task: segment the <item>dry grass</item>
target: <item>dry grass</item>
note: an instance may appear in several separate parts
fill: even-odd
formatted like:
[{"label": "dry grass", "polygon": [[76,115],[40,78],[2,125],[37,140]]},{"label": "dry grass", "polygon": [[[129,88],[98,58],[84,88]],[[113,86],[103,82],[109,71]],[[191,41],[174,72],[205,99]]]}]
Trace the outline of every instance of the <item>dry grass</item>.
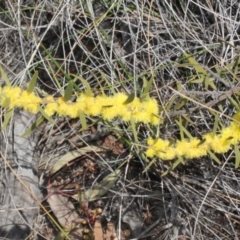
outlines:
[{"label": "dry grass", "polygon": [[[1,62],[13,85],[19,85],[24,88],[35,71],[39,71],[37,90],[39,95],[51,94],[55,96],[62,95],[70,79],[74,81],[74,92],[82,91],[85,87],[74,75],[80,76],[88,82],[96,95],[102,92],[106,94],[122,91],[140,96],[143,91],[145,80],[154,80],[150,95],[158,100],[164,122],[158,129],[138,124],[135,131],[130,124],[119,121],[106,122],[93,118],[87,118],[88,129],[83,130],[80,121],[62,118],[56,119],[56,124],[46,123],[34,130],[38,133],[38,148],[36,153],[40,161],[38,169],[44,188],[49,187],[47,180],[55,184],[56,176],[46,174],[62,155],[71,150],[94,144],[100,146],[106,145],[115,155],[92,157],[84,156],[85,164],[92,162],[96,170],[93,175],[88,175],[89,168],[77,162],[72,167],[68,166],[60,170],[61,180],[67,181],[73,172],[83,168],[85,174],[72,177],[73,182],[81,182],[81,188],[87,189],[103,179],[121,165],[122,175],[107,194],[101,197],[103,213],[101,217],[104,223],[108,220],[116,225],[116,238],[123,239],[139,238],[144,239],[236,239],[240,238],[239,197],[239,170],[234,168],[235,151],[216,157],[222,162],[221,166],[215,164],[210,157],[186,162],[163,177],[161,175],[173,166],[156,158],[150,163],[144,158],[142,146],[146,146],[146,138],[152,135],[174,140],[180,139],[180,130],[175,120],[181,120],[182,124],[193,136],[200,137],[215,126],[220,130],[222,126],[226,126],[239,105],[239,7],[230,7],[231,1],[197,1],[185,0],[139,1],[90,1],[24,0],[19,6],[17,1],[3,0],[0,3],[0,56]],[[38,223],[39,238],[50,239],[54,234],[50,233],[50,224],[44,219]],[[97,205],[91,202],[88,207],[94,211]],[[81,219],[90,215],[80,212]],[[124,231],[131,231],[130,235],[124,235]],[[73,240],[79,238],[71,236]]]}]

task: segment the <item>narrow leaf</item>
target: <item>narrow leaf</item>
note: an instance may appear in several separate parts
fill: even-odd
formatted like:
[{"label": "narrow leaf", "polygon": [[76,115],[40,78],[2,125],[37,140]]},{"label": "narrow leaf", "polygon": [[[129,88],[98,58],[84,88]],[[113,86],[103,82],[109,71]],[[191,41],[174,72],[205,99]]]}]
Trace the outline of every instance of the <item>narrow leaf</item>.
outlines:
[{"label": "narrow leaf", "polygon": [[32,93],[33,92],[36,85],[37,80],[38,76],[38,71],[35,71],[29,83],[27,91],[28,93]]},{"label": "narrow leaf", "polygon": [[215,116],[215,119],[212,133],[215,135],[216,135],[217,129],[219,122],[219,116],[217,113]]},{"label": "narrow leaf", "polygon": [[180,97],[179,101],[175,104],[174,110],[178,110],[185,106],[188,101],[187,99],[181,99]]},{"label": "narrow leaf", "polygon": [[8,110],[6,114],[4,114],[4,121],[2,125],[1,130],[4,130],[8,124],[10,119],[11,119],[11,118],[13,114],[13,109],[9,109],[11,110]]},{"label": "narrow leaf", "polygon": [[180,129],[180,133],[182,141],[184,138],[184,132],[186,136],[190,139],[192,139],[192,135],[190,133],[182,124],[182,119],[180,115],[180,121],[175,120],[177,121],[176,122],[178,125]]},{"label": "narrow leaf", "polygon": [[220,165],[221,163],[221,162],[214,153],[209,150],[207,151],[211,158]]},{"label": "narrow leaf", "polygon": [[0,67],[0,71],[2,79],[5,81],[6,85],[10,87],[11,85],[10,81],[7,76],[5,72],[1,66]]},{"label": "narrow leaf", "polygon": [[32,125],[31,127],[24,132],[21,136],[21,137],[25,137],[32,133],[45,119],[43,116],[40,116]]},{"label": "narrow leaf", "polygon": [[88,128],[86,118],[83,112],[84,111],[79,111],[79,115],[82,126],[82,129],[80,130],[86,130]]},{"label": "narrow leaf", "polygon": [[152,159],[151,161],[146,167],[143,172],[144,173],[148,171],[151,166],[155,163],[157,159],[155,158],[156,159]]},{"label": "narrow leaf", "polygon": [[[133,132],[134,142],[137,143],[139,142],[138,139],[137,135],[139,134],[137,134],[136,125],[132,118],[131,119],[131,128]],[[138,144],[136,145],[137,149],[137,153],[139,153],[139,148]]]},{"label": "narrow leaf", "polygon": [[207,73],[205,69],[196,61],[194,57],[193,57],[189,54],[185,52],[184,55],[195,70],[198,74],[208,75],[207,74]]},{"label": "narrow leaf", "polygon": [[80,80],[86,89],[86,93],[88,96],[92,96],[93,94],[90,86],[88,82],[80,76],[78,76],[73,74],[71,75],[75,77],[73,78],[76,78]]},{"label": "narrow leaf", "polygon": [[55,125],[55,123],[53,119],[47,115],[42,107],[39,107],[39,110],[45,119],[49,121],[47,122],[50,122]]},{"label": "narrow leaf", "polygon": [[199,79],[190,80],[189,83],[194,83],[199,84],[204,82],[204,79],[203,78],[199,78]]},{"label": "narrow leaf", "polygon": [[2,106],[5,108],[9,108],[10,104],[10,99],[8,96],[5,101],[4,101]]},{"label": "narrow leaf", "polygon": [[169,168],[168,170],[161,174],[161,177],[163,177],[167,175],[168,175],[168,173],[173,169]]},{"label": "narrow leaf", "polygon": [[166,171],[160,175],[163,177],[167,175],[167,174],[173,170],[173,165],[172,165],[166,170],[168,171]]},{"label": "narrow leaf", "polygon": [[196,123],[192,121],[189,117],[185,116],[182,117],[185,119],[187,119],[185,120],[193,125],[196,125]]},{"label": "narrow leaf", "polygon": [[240,106],[239,105],[232,97],[228,96],[227,96],[232,105],[239,111],[240,110]]},{"label": "narrow leaf", "polygon": [[126,105],[130,103],[134,100],[135,96],[135,94],[133,93],[131,93],[123,104]]},{"label": "narrow leaf", "polygon": [[67,101],[71,99],[73,91],[73,81],[69,81],[69,82],[66,89],[64,95],[64,99],[63,97],[64,101]]},{"label": "narrow leaf", "polygon": [[152,86],[153,80],[153,75],[149,81],[147,81],[145,77],[143,78],[144,84],[144,88],[141,98],[142,96],[142,100],[148,99],[149,97],[150,90]]},{"label": "narrow leaf", "polygon": [[166,106],[165,107],[166,112],[170,111],[171,107],[172,109],[173,104],[175,104],[176,100],[176,98],[179,96],[175,95],[168,101],[168,102]]},{"label": "narrow leaf", "polygon": [[201,140],[197,145],[197,147],[201,146],[202,144],[206,142],[206,139],[201,139]]},{"label": "narrow leaf", "polygon": [[89,152],[95,152],[95,153],[103,151],[103,149],[95,146],[87,146],[74,151],[71,151],[60,157],[60,159],[55,163],[50,172],[50,175],[52,175],[59,171],[62,168],[67,164],[77,158],[80,157]]},{"label": "narrow leaf", "polygon": [[179,126],[180,130],[180,135],[182,141],[184,139],[183,128],[182,123],[182,119],[180,115],[179,117],[179,121],[176,120],[176,121]]},{"label": "narrow leaf", "polygon": [[235,153],[235,169],[239,167],[240,161],[240,154],[239,147],[236,143],[234,147]]},{"label": "narrow leaf", "polygon": [[214,78],[209,77],[209,75],[207,75],[204,80],[205,88],[205,89],[209,89],[209,85],[212,89],[216,90],[217,89],[216,86],[213,81],[214,81]]},{"label": "narrow leaf", "polygon": [[217,105],[220,112],[224,112],[223,107],[224,106],[220,103]]},{"label": "narrow leaf", "polygon": [[90,202],[96,200],[100,198],[108,192],[115,184],[121,172],[119,169],[114,172],[113,172],[108,175],[99,183],[97,183],[91,188],[78,194],[73,195],[72,198],[73,198],[80,202]]},{"label": "narrow leaf", "polygon": [[181,92],[183,87],[182,88],[182,84],[178,81],[176,81],[176,83],[177,91]]},{"label": "narrow leaf", "polygon": [[174,162],[172,166],[172,170],[174,170],[180,163],[184,164],[184,161],[182,157],[180,156],[177,157],[179,158],[175,161]]},{"label": "narrow leaf", "polygon": [[[205,88],[208,89],[209,87],[209,85],[212,89],[216,89],[216,87],[214,83],[213,82],[214,78],[211,78],[208,73],[202,66],[201,64],[196,61],[194,57],[187,53],[184,53],[184,55],[195,70],[196,71],[198,75],[201,80],[200,82],[204,82]],[[194,83],[192,82],[198,83],[197,80],[194,80],[190,82]]]},{"label": "narrow leaf", "polygon": [[134,121],[133,120],[132,118],[131,120],[131,127],[133,132],[134,140],[137,144],[138,143],[138,139],[137,134],[136,125]]}]

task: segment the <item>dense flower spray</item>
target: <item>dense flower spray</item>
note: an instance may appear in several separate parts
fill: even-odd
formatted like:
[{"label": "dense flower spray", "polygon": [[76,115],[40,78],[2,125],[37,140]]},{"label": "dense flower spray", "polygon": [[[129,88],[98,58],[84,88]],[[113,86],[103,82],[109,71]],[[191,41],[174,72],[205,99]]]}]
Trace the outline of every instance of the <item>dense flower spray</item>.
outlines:
[{"label": "dense flower spray", "polygon": [[230,150],[230,148],[240,142],[240,125],[238,122],[240,119],[240,113],[238,113],[232,118],[237,121],[232,122],[228,127],[222,129],[222,130],[219,134],[215,134],[212,132],[203,135],[202,139],[198,139],[193,137],[190,139],[184,139],[177,141],[173,143],[167,140],[149,138],[147,141],[148,147],[146,151],[146,156],[151,158],[155,156],[164,160],[172,160],[178,157],[181,157],[185,159],[190,159],[199,158],[207,155],[211,151],[221,154],[221,153],[225,153]]},{"label": "dense flower spray", "polygon": [[[49,116],[56,114],[63,116],[67,116],[71,118],[79,118],[81,113],[92,117],[100,116],[104,119],[110,121],[116,118],[120,118],[124,121],[133,121],[137,123],[142,123],[154,125],[160,124],[159,109],[156,99],[148,98],[142,101],[136,97],[131,101],[127,103],[128,96],[123,93],[118,93],[112,96],[107,96],[103,95],[94,97],[88,94],[84,93],[77,96],[74,102],[70,101],[65,101],[63,97],[55,98],[53,96],[49,96],[42,98],[36,96],[33,92],[29,92],[18,87],[8,87],[0,87],[0,106],[11,109],[18,108],[22,108],[26,111],[35,114],[38,112],[40,107],[42,107],[45,113]],[[193,137],[189,139],[184,139],[173,142],[159,138],[156,139],[150,138],[146,141],[148,146],[145,152],[146,156],[150,158],[155,157],[165,160],[172,160],[180,157],[186,159],[190,159],[199,158],[207,155],[211,151],[221,154],[227,152],[233,145],[236,146],[240,141],[240,113],[238,113],[233,117],[234,121],[227,127],[222,129],[222,130],[218,135],[211,132],[204,135],[201,140]]]},{"label": "dense flower spray", "polygon": [[43,107],[44,111],[49,117],[56,113],[62,116],[67,116],[71,118],[75,118],[79,117],[81,112],[89,116],[100,116],[104,119],[109,121],[118,118],[128,121],[132,120],[137,123],[139,122],[152,124],[153,125],[158,125],[160,121],[157,100],[149,98],[142,101],[136,97],[129,103],[125,103],[128,97],[125,93],[118,93],[113,96],[99,96],[95,97],[87,95],[86,93],[80,94],[74,102],[69,101],[65,101],[63,97],[57,98],[50,96],[43,98],[36,96],[33,92],[31,93],[18,87],[4,87],[0,89],[0,106],[11,109],[16,108],[22,108],[26,111],[35,114],[39,111],[39,106]]}]

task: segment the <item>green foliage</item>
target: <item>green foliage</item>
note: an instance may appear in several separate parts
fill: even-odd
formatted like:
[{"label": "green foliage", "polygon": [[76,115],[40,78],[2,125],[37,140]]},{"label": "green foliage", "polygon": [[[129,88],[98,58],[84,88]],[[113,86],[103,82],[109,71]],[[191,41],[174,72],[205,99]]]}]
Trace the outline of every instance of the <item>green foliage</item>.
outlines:
[{"label": "green foliage", "polygon": [[35,71],[29,83],[28,90],[27,88],[28,93],[32,93],[33,92],[36,85],[37,80],[38,76],[38,71]]}]

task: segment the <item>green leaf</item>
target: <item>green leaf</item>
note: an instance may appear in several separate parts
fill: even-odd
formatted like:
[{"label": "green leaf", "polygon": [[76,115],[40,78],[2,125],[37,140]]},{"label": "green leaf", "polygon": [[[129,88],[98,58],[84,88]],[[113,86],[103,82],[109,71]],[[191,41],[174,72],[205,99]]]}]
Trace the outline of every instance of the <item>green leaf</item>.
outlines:
[{"label": "green leaf", "polygon": [[133,93],[131,93],[123,104],[126,105],[132,102],[135,98],[135,94]]},{"label": "green leaf", "polygon": [[233,106],[239,111],[240,109],[239,103],[236,102],[232,97],[228,96],[227,97]]},{"label": "green leaf", "polygon": [[38,71],[35,71],[29,83],[29,85],[27,91],[28,93],[32,93],[33,92],[36,85],[37,77],[38,79]]},{"label": "green leaf", "polygon": [[182,124],[182,119],[180,115],[180,121],[175,120],[177,121],[176,122],[178,125],[180,129],[180,134],[182,141],[184,138],[184,132],[186,136],[190,139],[192,139],[192,135],[190,133]]},{"label": "green leaf", "polygon": [[199,79],[190,80],[189,83],[194,83],[198,84],[203,83],[204,79],[203,78],[199,78]]},{"label": "green leaf", "polygon": [[210,77],[210,76],[206,70],[196,61],[194,57],[187,53],[184,53],[184,55],[187,59],[192,67],[194,68],[197,73],[199,77],[199,80],[196,80],[190,81],[191,83],[195,82],[196,83],[203,83],[204,81],[205,88],[208,89],[209,87],[209,85],[212,89],[216,89],[216,87],[213,81],[214,81],[214,78]]},{"label": "green leaf", "polygon": [[185,52],[183,53],[184,55],[187,59],[191,65],[195,70],[198,74],[208,75],[207,74],[207,73],[205,69],[194,59],[196,58],[194,58],[189,54]]},{"label": "green leaf", "polygon": [[207,151],[211,158],[220,165],[221,163],[221,162],[214,153],[209,150]]},{"label": "green leaf", "polygon": [[162,177],[166,176],[169,172],[175,169],[180,163],[184,164],[184,161],[182,157],[178,156],[178,159],[175,161],[174,162],[167,171],[166,171],[162,174],[161,175]]},{"label": "green leaf", "polygon": [[184,161],[182,157],[180,156],[177,157],[179,158],[175,161],[174,162],[172,166],[172,170],[174,170],[180,163],[184,164]]},{"label": "green leaf", "polygon": [[165,170],[165,172],[161,174],[161,177],[163,177],[167,175],[168,175],[168,173],[172,170],[172,166],[168,168],[166,172]]},{"label": "green leaf", "polygon": [[212,133],[215,135],[216,135],[217,129],[219,122],[219,116],[217,113],[215,116],[215,119]]},{"label": "green leaf", "polygon": [[105,105],[101,107],[105,108],[109,108],[115,106],[113,105]]},{"label": "green leaf", "polygon": [[188,116],[182,116],[184,119],[187,119],[185,120],[193,125],[196,125],[196,123],[191,120]]},{"label": "green leaf", "polygon": [[173,104],[177,103],[176,102],[176,98],[178,98],[177,94],[176,96],[175,94],[167,103],[165,107],[166,112],[170,111],[171,107],[172,109]]},{"label": "green leaf", "polygon": [[6,85],[10,87],[11,85],[10,81],[7,76],[5,72],[1,66],[0,67],[0,71],[2,79],[5,81]]},{"label": "green leaf", "polygon": [[93,94],[90,86],[88,82],[80,76],[72,74],[71,74],[73,77],[80,80],[86,89],[86,94],[89,96],[93,96]]},{"label": "green leaf", "polygon": [[217,105],[220,112],[224,112],[223,107],[224,106],[220,103]]},{"label": "green leaf", "polygon": [[94,146],[90,146],[89,144],[89,146],[81,148],[77,150],[71,151],[60,157],[58,161],[57,160],[50,171],[50,175],[53,175],[70,162],[79,157],[80,157],[89,152],[95,152],[95,153],[103,151],[103,148],[101,148]]},{"label": "green leaf", "polygon": [[79,115],[82,126],[82,129],[80,130],[86,130],[88,128],[86,118],[83,112],[84,111],[79,111]]},{"label": "green leaf", "polygon": [[182,123],[182,118],[183,117],[179,116],[179,121],[176,120],[176,121],[179,126],[180,130],[180,135],[182,141],[184,139],[184,135]]},{"label": "green leaf", "polygon": [[143,92],[141,96],[142,100],[145,100],[149,98],[150,89],[151,89],[153,81],[153,75],[149,81],[147,81],[145,77],[143,78],[144,86]]},{"label": "green leaf", "polygon": [[182,84],[178,81],[176,81],[177,91],[181,92],[183,87],[182,88]]},{"label": "green leaf", "polygon": [[240,153],[238,144],[236,144],[234,145],[235,155],[235,169],[239,167],[240,161]]},{"label": "green leaf", "polygon": [[216,80],[208,75],[206,75],[204,79],[204,81],[205,89],[209,89],[209,85],[212,89],[216,90],[217,88],[213,81]]},{"label": "green leaf", "polygon": [[43,116],[40,116],[32,125],[31,127],[24,132],[21,136],[21,137],[25,137],[32,133],[45,119]]},{"label": "green leaf", "polygon": [[201,139],[201,141],[197,144],[197,148],[198,147],[207,141],[205,140],[207,139]]},{"label": "green leaf", "polygon": [[41,107],[39,107],[39,111],[40,111],[44,118],[48,120],[48,122],[50,122],[55,125],[55,121],[45,113],[44,109]]},{"label": "green leaf", "polygon": [[[131,127],[133,134],[135,144],[136,143],[140,142],[138,140],[138,135],[137,137],[138,133],[137,135],[136,125],[133,119],[131,117]],[[137,153],[139,153],[139,147],[140,146],[136,145],[137,149]]]},{"label": "green leaf", "polygon": [[73,91],[73,81],[70,80],[68,84],[64,94],[64,98],[63,98],[65,102],[66,102],[71,99]]},{"label": "green leaf", "polygon": [[238,78],[237,77],[239,74],[239,69],[240,71],[239,66],[240,61],[240,57],[239,55],[234,63],[233,70],[233,81],[237,80]]},{"label": "green leaf", "polygon": [[175,111],[180,109],[185,106],[188,101],[189,100],[180,98],[179,100],[175,105],[174,109]]},{"label": "green leaf", "polygon": [[13,109],[9,109],[11,110],[8,110],[6,114],[4,114],[4,121],[2,125],[1,130],[4,130],[8,124],[10,119],[11,119],[11,118],[13,114]]},{"label": "green leaf", "polygon": [[146,167],[143,172],[143,173],[147,172],[152,165],[156,162],[157,158],[152,159],[151,161]]},{"label": "green leaf", "polygon": [[[160,175],[163,177],[167,175],[167,174],[173,170],[173,163],[167,170],[168,171],[166,171]],[[176,166],[175,165],[175,167],[176,167]]]},{"label": "green leaf", "polygon": [[10,104],[10,99],[8,96],[5,100],[5,102],[4,100],[2,106],[5,108],[9,108]]},{"label": "green leaf", "polygon": [[74,195],[71,197],[80,202],[89,202],[94,201],[100,198],[108,192],[115,184],[121,172],[119,169],[114,172],[111,173],[104,178],[101,182],[97,183],[89,189]]}]

